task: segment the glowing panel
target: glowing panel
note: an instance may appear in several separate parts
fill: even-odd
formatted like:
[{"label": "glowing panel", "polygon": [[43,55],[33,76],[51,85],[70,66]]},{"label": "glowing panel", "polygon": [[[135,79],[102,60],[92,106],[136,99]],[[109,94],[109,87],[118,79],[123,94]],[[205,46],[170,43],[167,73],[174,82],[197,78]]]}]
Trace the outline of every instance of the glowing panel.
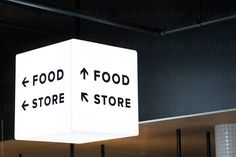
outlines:
[{"label": "glowing panel", "polygon": [[15,112],[15,140],[22,140],[56,142],[75,143],[82,143],[134,136],[138,135],[138,86],[137,51],[121,48],[85,41],[74,39],[62,42],[16,55]]}]

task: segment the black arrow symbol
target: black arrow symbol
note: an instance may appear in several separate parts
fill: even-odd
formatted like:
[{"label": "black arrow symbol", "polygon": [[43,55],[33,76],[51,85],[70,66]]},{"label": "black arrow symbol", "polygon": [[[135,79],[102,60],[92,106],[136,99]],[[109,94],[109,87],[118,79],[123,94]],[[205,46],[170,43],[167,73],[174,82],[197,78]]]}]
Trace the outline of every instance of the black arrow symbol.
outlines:
[{"label": "black arrow symbol", "polygon": [[23,86],[26,87],[27,87],[26,84],[29,83],[29,80],[26,80],[26,76],[22,82]]},{"label": "black arrow symbol", "polygon": [[89,75],[87,70],[84,68],[83,68],[80,73],[82,76],[83,74],[83,79],[85,80],[86,79],[86,75]]},{"label": "black arrow symbol", "polygon": [[86,102],[88,102],[88,100],[86,96],[88,96],[88,94],[86,93],[81,92],[81,101],[84,101],[85,98]]},{"label": "black arrow symbol", "polygon": [[26,104],[26,100],[25,100],[22,105],[23,110],[26,111],[26,108],[24,108],[30,105],[28,104]]}]

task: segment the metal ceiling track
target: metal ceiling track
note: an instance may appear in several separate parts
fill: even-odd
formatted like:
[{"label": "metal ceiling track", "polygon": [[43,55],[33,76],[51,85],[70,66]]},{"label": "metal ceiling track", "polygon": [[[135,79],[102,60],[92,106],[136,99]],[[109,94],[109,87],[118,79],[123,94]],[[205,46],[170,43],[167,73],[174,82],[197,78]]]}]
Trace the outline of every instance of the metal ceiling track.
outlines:
[{"label": "metal ceiling track", "polygon": [[218,17],[220,18],[213,19],[203,22],[198,23],[183,27],[170,30],[164,31],[161,32],[161,35],[164,35],[162,36],[175,33],[184,31],[188,30],[197,29],[195,28],[200,28],[215,24],[220,23],[221,23],[232,20],[236,19],[236,14],[233,14],[233,15],[222,17]]},{"label": "metal ceiling track", "polygon": [[129,24],[125,24],[117,22],[107,20],[100,18],[95,17],[88,15],[83,14],[77,10],[73,9],[68,9],[56,7],[51,5],[47,5],[29,1],[25,0],[6,0],[6,2],[10,2],[16,4],[30,7],[55,13],[64,15],[78,18],[90,21],[111,26],[128,30],[134,31],[151,35],[157,34],[158,36],[160,33],[160,32],[152,30],[151,29],[136,25]]},{"label": "metal ceiling track", "polygon": [[25,0],[6,0],[4,1],[8,2],[29,7],[43,10],[55,13],[64,15],[78,18],[90,21],[115,27],[133,31],[155,36],[163,36],[171,34],[188,30],[191,30],[197,28],[201,28],[206,26],[215,24],[220,23],[231,20],[236,19],[236,14],[230,15],[231,16],[222,17],[201,22],[183,27],[178,28],[174,29],[161,31],[162,30],[156,29],[156,30],[144,27],[137,25],[122,23],[117,22],[95,17],[88,15],[83,14],[77,10],[61,8],[50,5],[42,4]]}]

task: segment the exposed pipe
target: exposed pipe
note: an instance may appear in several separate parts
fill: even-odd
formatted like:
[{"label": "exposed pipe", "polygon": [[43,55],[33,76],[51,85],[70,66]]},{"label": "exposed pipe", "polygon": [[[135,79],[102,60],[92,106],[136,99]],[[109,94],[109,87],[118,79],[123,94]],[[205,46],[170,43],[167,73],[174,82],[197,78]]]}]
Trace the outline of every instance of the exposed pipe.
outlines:
[{"label": "exposed pipe", "polygon": [[236,19],[236,14],[228,16],[225,17],[221,17],[216,19],[209,20],[204,22],[198,23],[191,25],[178,28],[169,30],[163,31],[161,33],[162,36],[170,34],[179,32],[187,30],[191,30],[192,29],[206,27],[206,26],[215,24],[228,21],[231,20]]},{"label": "exposed pipe", "polygon": [[208,26],[209,25],[218,23],[227,21],[232,20],[236,18],[236,14],[233,14],[233,15],[222,17],[210,20],[206,21],[202,23],[201,22],[201,26]]},{"label": "exposed pipe", "polygon": [[162,37],[163,36],[171,34],[176,33],[183,31],[189,30],[201,27],[201,25],[199,24],[193,24],[195,25],[191,25],[182,27],[169,30],[163,31],[161,33]]},{"label": "exposed pipe", "polygon": [[152,29],[137,25],[129,24],[125,24],[107,20],[80,13],[78,10],[74,10],[70,9],[70,10],[49,5],[42,4],[25,0],[6,0],[6,2],[9,2],[21,5],[39,9],[64,15],[74,17],[91,21],[111,26],[124,29],[143,33],[156,36],[162,35],[163,36],[192,29],[199,28],[218,23],[227,21],[232,20],[236,18],[236,14],[235,14],[228,16],[205,21],[205,22],[198,21],[198,23],[187,26],[182,27],[168,30],[162,31],[158,29]]},{"label": "exposed pipe", "polygon": [[60,14],[78,18],[87,20],[103,24],[115,27],[133,31],[139,32],[151,35],[159,35],[160,33],[160,32],[149,29],[146,28],[141,26],[129,24],[125,24],[107,20],[87,15],[81,13],[77,10],[70,9],[70,10],[63,8],[56,7],[51,5],[47,5],[29,1],[25,0],[6,0],[6,2],[9,2],[21,5],[39,9]]}]

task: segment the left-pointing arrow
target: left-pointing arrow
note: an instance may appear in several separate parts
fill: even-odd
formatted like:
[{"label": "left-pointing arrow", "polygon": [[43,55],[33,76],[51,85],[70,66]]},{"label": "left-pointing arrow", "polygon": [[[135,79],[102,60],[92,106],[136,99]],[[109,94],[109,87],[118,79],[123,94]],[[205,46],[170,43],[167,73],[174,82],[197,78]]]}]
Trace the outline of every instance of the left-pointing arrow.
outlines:
[{"label": "left-pointing arrow", "polygon": [[27,80],[26,76],[22,82],[23,86],[26,87],[27,87],[26,84],[29,83],[29,80]]},{"label": "left-pointing arrow", "polygon": [[25,100],[22,105],[23,110],[26,111],[26,107],[30,105],[26,103],[26,100]]}]

